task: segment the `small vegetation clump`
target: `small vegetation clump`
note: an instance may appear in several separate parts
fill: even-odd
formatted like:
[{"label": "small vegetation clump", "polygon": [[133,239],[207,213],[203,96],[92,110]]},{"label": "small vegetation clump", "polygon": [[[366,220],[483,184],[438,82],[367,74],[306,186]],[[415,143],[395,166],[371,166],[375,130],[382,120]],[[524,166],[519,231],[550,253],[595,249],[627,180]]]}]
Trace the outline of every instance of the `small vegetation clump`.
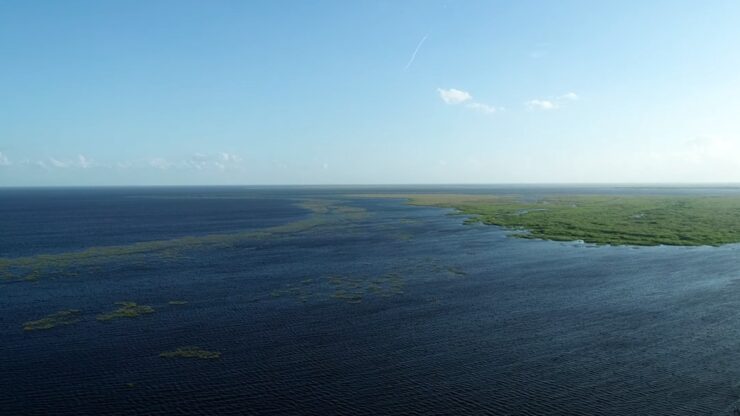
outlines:
[{"label": "small vegetation clump", "polygon": [[448,273],[449,273],[456,276],[465,276],[467,273],[464,271],[458,268],[452,266],[448,266],[446,269]]},{"label": "small vegetation clump", "polygon": [[208,359],[219,359],[221,355],[221,352],[205,350],[199,347],[195,346],[186,346],[184,347],[180,347],[173,351],[169,351],[160,353],[159,356],[165,358],[185,358]]},{"label": "small vegetation clump", "polygon": [[154,309],[150,306],[144,305],[139,305],[133,302],[116,302],[117,305],[120,305],[120,308],[110,312],[98,315],[96,319],[100,321],[108,321],[119,318],[134,318],[146,314],[154,313]]},{"label": "small vegetation clump", "polygon": [[62,310],[38,320],[25,322],[23,327],[25,331],[44,330],[51,329],[58,326],[69,325],[73,324],[79,321],[81,313],[79,310],[73,309]]},{"label": "small vegetation clump", "polygon": [[344,290],[338,289],[331,296],[332,298],[341,300],[345,301],[349,303],[361,303],[363,298],[363,292],[349,292]]},{"label": "small vegetation clump", "polygon": [[189,303],[187,301],[179,300],[172,300],[167,303],[170,305],[184,305]]},{"label": "small vegetation clump", "polygon": [[334,299],[353,304],[361,303],[365,297],[372,296],[389,297],[403,294],[404,279],[399,273],[388,273],[378,277],[363,277],[341,276],[336,275],[313,279],[304,279],[298,284],[287,284],[269,293],[272,298],[289,297],[305,302],[312,298]]}]

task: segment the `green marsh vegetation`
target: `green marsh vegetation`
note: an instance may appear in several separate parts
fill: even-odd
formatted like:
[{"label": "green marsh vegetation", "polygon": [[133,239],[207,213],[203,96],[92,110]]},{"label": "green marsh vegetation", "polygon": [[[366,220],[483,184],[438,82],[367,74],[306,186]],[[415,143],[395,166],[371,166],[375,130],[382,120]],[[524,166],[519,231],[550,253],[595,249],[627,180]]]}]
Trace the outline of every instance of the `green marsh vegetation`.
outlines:
[{"label": "green marsh vegetation", "polygon": [[[50,329],[59,326],[75,324],[81,320],[81,311],[77,309],[68,309],[59,311],[37,320],[25,322],[23,325],[24,330],[28,331]],[[115,310],[100,314],[95,317],[100,322],[104,322],[119,318],[134,318],[143,315],[155,312],[155,310],[152,306],[144,305],[140,305],[134,302],[115,302],[120,307]],[[167,305],[178,306],[190,303],[182,300],[167,301]]]},{"label": "green marsh vegetation", "polygon": [[564,241],[581,240],[588,243],[602,244],[647,246],[658,245],[694,246],[701,245],[718,245],[740,242],[740,197],[728,196],[654,196],[632,195],[591,195],[549,196],[529,201],[513,195],[410,194],[369,194],[363,196],[407,199],[410,205],[431,206],[456,209],[459,213],[472,216],[468,221],[500,226],[522,232],[511,235],[520,238],[531,238]]},{"label": "green marsh vegetation", "polygon": [[181,237],[163,240],[147,241],[123,245],[92,247],[79,251],[51,254],[42,254],[23,257],[0,258],[0,280],[9,281],[35,281],[41,278],[58,278],[71,277],[101,271],[103,267],[116,262],[124,262],[128,264],[146,264],[154,262],[171,262],[180,260],[186,253],[204,249],[228,249],[247,242],[276,237],[282,237],[309,231],[321,226],[345,225],[365,218],[368,214],[364,209],[345,205],[335,200],[311,199],[296,201],[297,205],[310,211],[311,215],[305,219],[263,229],[231,233]]},{"label": "green marsh vegetation", "polygon": [[116,304],[120,306],[118,309],[99,315],[95,318],[99,321],[108,321],[121,318],[135,318],[147,314],[152,314],[155,310],[150,306],[144,305],[140,305],[134,302],[116,302]]},{"label": "green marsh vegetation", "polygon": [[182,358],[201,359],[210,360],[219,359],[221,356],[221,352],[213,351],[209,351],[196,346],[187,346],[183,347],[180,347],[172,351],[168,351],[160,353],[159,356],[163,358]]},{"label": "green marsh vegetation", "polygon": [[62,310],[47,316],[38,320],[30,321],[24,323],[22,328],[26,331],[45,330],[54,328],[59,326],[70,325],[78,322],[82,311],[75,309],[69,309],[67,310]]}]

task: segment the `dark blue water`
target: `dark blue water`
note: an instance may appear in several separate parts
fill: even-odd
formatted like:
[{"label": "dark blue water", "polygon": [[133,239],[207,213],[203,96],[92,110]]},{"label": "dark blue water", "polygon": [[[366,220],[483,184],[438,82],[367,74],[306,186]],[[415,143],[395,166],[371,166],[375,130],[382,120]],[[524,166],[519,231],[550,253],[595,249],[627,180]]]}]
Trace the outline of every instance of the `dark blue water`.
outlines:
[{"label": "dark blue water", "polygon": [[[294,204],[301,199],[324,199],[345,207],[364,208],[364,215],[343,217],[338,214],[319,226],[264,238],[246,238],[230,245],[196,246],[168,260],[158,256],[121,258],[76,268],[77,274],[41,276],[37,281],[0,281],[0,411],[2,415],[101,415],[381,414],[622,415],[729,415],[740,396],[740,247],[592,247],[578,244],[514,239],[496,227],[462,225],[462,219],[445,210],[404,206],[400,201],[344,198],[358,189],[165,188],[161,189],[0,190],[0,249],[3,257],[72,252],[88,247],[262,229],[311,217],[311,212]],[[82,310],[80,322],[47,330],[23,331],[23,323],[69,308]],[[133,301],[156,308],[153,314],[101,323],[94,316],[114,309],[117,301]],[[223,353],[218,360],[160,358],[159,353],[190,345]],[[669,192],[735,192],[726,190],[673,189]],[[516,192],[566,192],[549,188]],[[169,305],[172,300],[188,301],[183,305]]]}]

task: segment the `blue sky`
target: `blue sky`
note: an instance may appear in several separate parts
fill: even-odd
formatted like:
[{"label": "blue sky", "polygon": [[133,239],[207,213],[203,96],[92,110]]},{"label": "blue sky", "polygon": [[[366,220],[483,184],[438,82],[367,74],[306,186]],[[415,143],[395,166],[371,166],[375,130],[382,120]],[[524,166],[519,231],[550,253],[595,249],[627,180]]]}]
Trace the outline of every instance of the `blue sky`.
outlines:
[{"label": "blue sky", "polygon": [[740,182],[740,1],[480,1],[254,2],[232,1],[0,1],[0,186],[56,185],[281,184],[513,183],[534,182]]}]

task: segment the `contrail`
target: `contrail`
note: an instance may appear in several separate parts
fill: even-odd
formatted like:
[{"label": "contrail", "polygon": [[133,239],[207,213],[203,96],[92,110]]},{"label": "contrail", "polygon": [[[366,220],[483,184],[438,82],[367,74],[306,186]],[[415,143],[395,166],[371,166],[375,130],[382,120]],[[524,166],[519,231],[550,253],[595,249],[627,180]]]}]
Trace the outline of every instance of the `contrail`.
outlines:
[{"label": "contrail", "polygon": [[428,37],[427,33],[420,41],[417,45],[410,58],[410,59],[404,69],[404,72],[408,70],[415,60],[417,54],[421,47]]}]

